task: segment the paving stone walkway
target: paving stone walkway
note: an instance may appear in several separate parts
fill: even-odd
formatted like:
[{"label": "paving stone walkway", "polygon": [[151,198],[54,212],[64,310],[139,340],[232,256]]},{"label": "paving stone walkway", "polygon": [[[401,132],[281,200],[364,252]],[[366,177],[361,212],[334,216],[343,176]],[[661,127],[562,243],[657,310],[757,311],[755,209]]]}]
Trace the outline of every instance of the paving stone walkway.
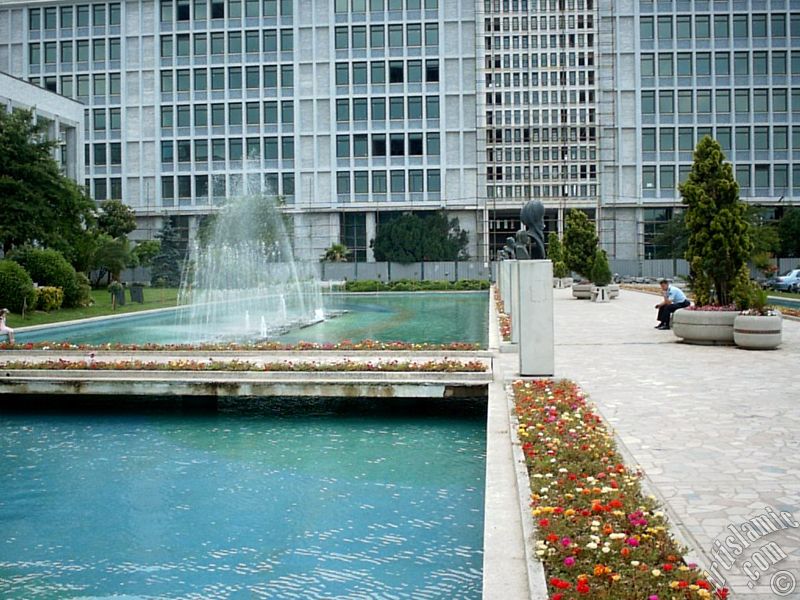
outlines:
[{"label": "paving stone walkway", "polygon": [[704,347],[681,344],[671,331],[655,331],[658,296],[623,290],[620,298],[604,305],[571,298],[570,290],[555,290],[556,377],[567,377],[579,383],[614,427],[627,452],[645,471],[646,481],[666,504],[674,524],[706,569],[713,563],[732,591],[731,597],[753,599],[800,598],[800,527],[779,530],[759,538],[737,556],[733,565],[715,545],[715,540],[731,550],[729,525],[742,531],[742,523],[767,512],[765,507],[790,513],[795,522],[800,523],[800,321],[783,320],[783,344],[778,350],[754,352],[732,347]]}]

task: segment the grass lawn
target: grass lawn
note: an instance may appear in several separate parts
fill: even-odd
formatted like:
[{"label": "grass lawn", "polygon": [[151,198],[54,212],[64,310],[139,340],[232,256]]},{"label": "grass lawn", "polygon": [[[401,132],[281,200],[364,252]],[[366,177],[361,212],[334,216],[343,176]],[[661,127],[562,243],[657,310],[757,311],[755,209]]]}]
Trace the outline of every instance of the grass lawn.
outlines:
[{"label": "grass lawn", "polygon": [[126,293],[126,305],[113,310],[111,304],[111,294],[105,289],[92,290],[91,295],[94,303],[88,307],[61,309],[49,313],[40,311],[27,312],[24,319],[20,314],[10,314],[7,319],[7,323],[11,328],[46,324],[79,319],[134,312],[159,308],[172,307],[176,305],[178,292],[177,288],[148,288],[143,289],[144,299],[144,304],[130,302],[128,293]]},{"label": "grass lawn", "polygon": [[774,290],[767,290],[767,294],[770,296],[793,299],[796,300],[800,300],[800,294]]}]

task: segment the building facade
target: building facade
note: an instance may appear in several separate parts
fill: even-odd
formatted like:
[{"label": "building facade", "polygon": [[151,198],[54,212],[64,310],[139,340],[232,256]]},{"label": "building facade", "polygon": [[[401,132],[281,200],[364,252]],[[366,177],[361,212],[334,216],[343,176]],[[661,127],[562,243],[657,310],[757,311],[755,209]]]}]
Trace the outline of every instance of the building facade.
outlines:
[{"label": "building facade", "polygon": [[657,255],[656,235],[681,204],[676,185],[688,174],[693,146],[705,134],[716,136],[728,153],[745,199],[762,207],[768,219],[795,202],[794,189],[800,190],[800,7],[789,0],[628,0],[612,4],[595,0],[130,0],[89,3],[46,0],[0,1],[0,70],[84,103],[86,184],[95,199],[121,198],[137,212],[140,237],[152,236],[166,215],[188,235],[232,193],[278,193],[294,218],[298,255],[315,259],[334,241],[345,243],[360,261],[373,259],[369,244],[381,222],[403,211],[444,209],[470,233],[469,255],[488,260],[519,227],[519,208],[531,198],[545,202],[547,231],[562,231],[567,209],[581,208],[596,222],[603,246],[616,258],[639,259]]}]

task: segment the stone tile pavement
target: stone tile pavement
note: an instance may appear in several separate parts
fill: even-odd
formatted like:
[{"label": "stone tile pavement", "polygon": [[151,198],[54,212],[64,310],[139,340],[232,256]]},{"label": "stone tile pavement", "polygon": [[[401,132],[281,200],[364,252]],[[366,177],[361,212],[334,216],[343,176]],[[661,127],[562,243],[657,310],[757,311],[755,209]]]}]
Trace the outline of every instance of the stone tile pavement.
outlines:
[{"label": "stone tile pavement", "polygon": [[[572,298],[569,290],[554,290],[556,377],[570,378],[580,384],[615,430],[626,454],[645,471],[645,484],[662,499],[677,531],[701,566],[709,569],[713,563],[732,591],[731,597],[753,599],[800,598],[800,527],[779,530],[759,538],[730,561],[722,551],[731,549],[729,524],[741,531],[741,524],[766,512],[766,507],[787,512],[800,524],[800,321],[783,320],[783,344],[778,350],[754,352],[732,347],[704,347],[681,344],[671,331],[655,331],[658,296],[623,290],[619,298],[605,305]],[[766,553],[761,548],[772,542]]]}]

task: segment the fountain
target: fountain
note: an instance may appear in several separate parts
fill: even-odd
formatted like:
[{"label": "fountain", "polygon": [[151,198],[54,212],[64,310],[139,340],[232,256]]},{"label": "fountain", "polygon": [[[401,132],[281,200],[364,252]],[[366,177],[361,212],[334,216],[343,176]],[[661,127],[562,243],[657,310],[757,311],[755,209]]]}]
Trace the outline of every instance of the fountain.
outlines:
[{"label": "fountain", "polygon": [[245,342],[261,340],[319,320],[324,315],[321,288],[316,264],[295,260],[284,218],[274,197],[261,193],[243,193],[231,197],[216,215],[203,235],[199,235],[190,248],[178,300],[186,308],[179,313],[179,329],[186,332],[186,342],[221,341]]}]

